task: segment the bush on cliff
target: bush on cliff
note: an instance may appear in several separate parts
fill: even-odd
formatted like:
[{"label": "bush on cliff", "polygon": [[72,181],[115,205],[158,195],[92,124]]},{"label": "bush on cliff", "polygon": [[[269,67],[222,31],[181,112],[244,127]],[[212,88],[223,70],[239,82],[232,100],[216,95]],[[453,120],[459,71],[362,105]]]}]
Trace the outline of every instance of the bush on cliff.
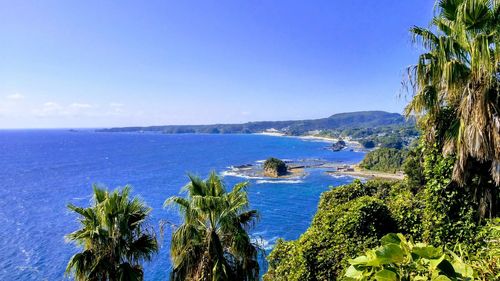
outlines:
[{"label": "bush on cliff", "polygon": [[383,183],[372,183],[365,185],[358,181],[354,183],[334,189],[323,194],[320,202],[318,211],[309,229],[296,241],[279,241],[268,258],[269,262],[269,270],[263,280],[334,280],[340,277],[348,263],[348,259],[352,258],[365,249],[376,245],[377,241],[386,234],[396,230],[396,223],[392,218],[390,210],[384,201],[372,195],[386,196],[388,186]]},{"label": "bush on cliff", "polygon": [[408,152],[405,150],[401,150],[393,148],[381,148],[367,153],[360,165],[364,169],[380,171],[385,172],[396,172],[400,170]]}]

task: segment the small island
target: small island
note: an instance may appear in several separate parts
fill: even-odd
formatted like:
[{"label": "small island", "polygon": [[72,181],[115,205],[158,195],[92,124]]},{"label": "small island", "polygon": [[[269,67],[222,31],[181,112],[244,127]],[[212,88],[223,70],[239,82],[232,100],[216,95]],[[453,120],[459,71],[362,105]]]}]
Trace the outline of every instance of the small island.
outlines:
[{"label": "small island", "polygon": [[274,177],[278,177],[282,176],[287,175],[288,171],[288,167],[285,162],[279,159],[271,157],[265,161],[263,167],[263,171],[265,176]]},{"label": "small island", "polygon": [[343,140],[341,139],[337,141],[338,142],[333,143],[331,149],[335,152],[337,152],[343,150],[345,147],[346,149],[346,142]]}]

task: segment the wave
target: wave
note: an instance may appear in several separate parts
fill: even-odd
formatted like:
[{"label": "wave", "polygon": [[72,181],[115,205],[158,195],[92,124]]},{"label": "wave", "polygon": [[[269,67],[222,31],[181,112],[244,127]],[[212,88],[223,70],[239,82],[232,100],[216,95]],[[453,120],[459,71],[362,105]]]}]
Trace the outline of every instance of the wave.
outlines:
[{"label": "wave", "polygon": [[[293,162],[296,160],[290,159],[281,159],[281,158],[279,159],[286,163]],[[268,159],[263,159],[265,160],[256,160],[255,163],[263,163]]]},{"label": "wave", "polygon": [[260,236],[252,237],[251,238],[251,242],[258,245],[261,248],[267,251],[269,251],[273,249],[275,245],[276,241],[279,237],[275,236],[268,240],[265,239]]},{"label": "wave", "polygon": [[256,183],[259,184],[271,183],[274,184],[294,184],[303,183],[303,180],[257,180]]},{"label": "wave", "polygon": [[236,177],[248,179],[265,179],[265,177],[253,176],[248,175],[239,173],[234,171],[224,171],[219,174],[223,177],[227,176]]},{"label": "wave", "polygon": [[338,179],[350,177],[351,177],[353,176],[344,175],[334,174],[330,174],[331,177]]}]

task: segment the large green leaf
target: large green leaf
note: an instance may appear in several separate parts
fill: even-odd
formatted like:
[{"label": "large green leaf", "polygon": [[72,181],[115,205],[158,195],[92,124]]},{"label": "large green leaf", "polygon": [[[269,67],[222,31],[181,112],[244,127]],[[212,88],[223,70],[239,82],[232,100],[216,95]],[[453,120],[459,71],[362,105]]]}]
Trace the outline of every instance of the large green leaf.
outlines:
[{"label": "large green leaf", "polygon": [[386,246],[384,245],[394,244],[399,245],[401,242],[401,240],[397,233],[389,233],[381,238],[381,245]]},{"label": "large green leaf", "polygon": [[430,259],[429,262],[430,268],[433,270],[437,269],[437,268],[442,261],[445,260],[446,256],[446,255],[443,254],[440,258],[434,259]]},{"label": "large green leaf", "polygon": [[404,261],[404,252],[401,248],[400,246],[393,244],[388,244],[376,250],[376,254],[378,262],[381,264],[399,263]]},{"label": "large green leaf", "polygon": [[432,279],[432,281],[451,281],[451,279],[443,275],[441,275],[437,276],[438,277]]},{"label": "large green leaf", "polygon": [[370,262],[370,259],[366,256],[360,256],[354,259],[350,259],[349,262],[352,265],[365,265]]},{"label": "large green leaf", "polygon": [[363,279],[363,271],[360,271],[356,269],[352,264],[346,271],[345,276],[345,277],[350,278],[356,280],[361,280],[362,277]]},{"label": "large green leaf", "polygon": [[438,269],[448,277],[454,278],[455,276],[456,278],[456,273],[453,266],[452,265],[448,260],[444,260],[438,265]]},{"label": "large green leaf", "polygon": [[459,256],[454,253],[450,251],[450,254],[453,258],[452,265],[456,273],[460,274],[463,277],[469,278],[473,278],[474,276],[474,272],[473,268],[465,263],[464,262]]},{"label": "large green leaf", "polygon": [[412,252],[420,257],[427,259],[436,259],[440,258],[443,254],[441,249],[436,248],[432,246],[421,246],[421,244],[418,244],[418,246],[413,247]]},{"label": "large green leaf", "polygon": [[374,278],[378,281],[397,281],[398,279],[397,275],[395,272],[385,269],[383,269],[375,274]]}]

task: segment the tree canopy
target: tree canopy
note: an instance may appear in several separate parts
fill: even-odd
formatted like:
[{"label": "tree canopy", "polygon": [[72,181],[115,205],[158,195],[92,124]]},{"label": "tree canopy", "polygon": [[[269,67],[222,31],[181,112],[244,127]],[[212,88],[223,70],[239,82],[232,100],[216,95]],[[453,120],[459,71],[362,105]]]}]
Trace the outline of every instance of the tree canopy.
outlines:
[{"label": "tree canopy", "polygon": [[432,141],[436,139],[442,140],[443,152],[447,155],[456,155],[457,159],[454,165],[453,179],[464,184],[471,176],[470,167],[479,163],[484,163],[496,185],[500,185],[500,100],[499,96],[500,60],[500,2],[495,0],[440,0],[437,5],[437,11],[430,28],[412,27],[411,32],[415,41],[427,51],[420,56],[417,64],[409,68],[409,81],[413,91],[413,97],[406,109],[407,115],[414,114],[425,132],[428,139]]},{"label": "tree canopy", "polygon": [[170,251],[173,264],[173,269],[171,273],[171,280],[228,280],[243,281],[258,280],[259,274],[259,265],[257,260],[258,248],[252,241],[247,232],[254,223],[258,215],[255,210],[248,210],[248,197],[246,192],[247,182],[239,183],[232,187],[231,191],[227,191],[223,182],[214,171],[206,180],[190,175],[190,181],[182,190],[187,193],[187,197],[176,196],[168,198],[165,202],[165,206],[176,206],[183,220],[182,224],[175,229],[172,238]]},{"label": "tree canopy", "polygon": [[92,206],[85,208],[69,204],[68,208],[79,215],[79,220],[81,228],[68,235],[67,239],[83,247],[83,251],[74,255],[70,260],[67,266],[66,274],[74,274],[74,279],[83,281],[92,280],[143,280],[143,270],[141,262],[150,260],[158,250],[158,243],[152,230],[147,227],[146,222],[151,209],[138,198],[129,198],[131,190],[129,186],[124,187],[121,191],[117,190],[110,192],[94,184],[93,188],[94,192]]}]

